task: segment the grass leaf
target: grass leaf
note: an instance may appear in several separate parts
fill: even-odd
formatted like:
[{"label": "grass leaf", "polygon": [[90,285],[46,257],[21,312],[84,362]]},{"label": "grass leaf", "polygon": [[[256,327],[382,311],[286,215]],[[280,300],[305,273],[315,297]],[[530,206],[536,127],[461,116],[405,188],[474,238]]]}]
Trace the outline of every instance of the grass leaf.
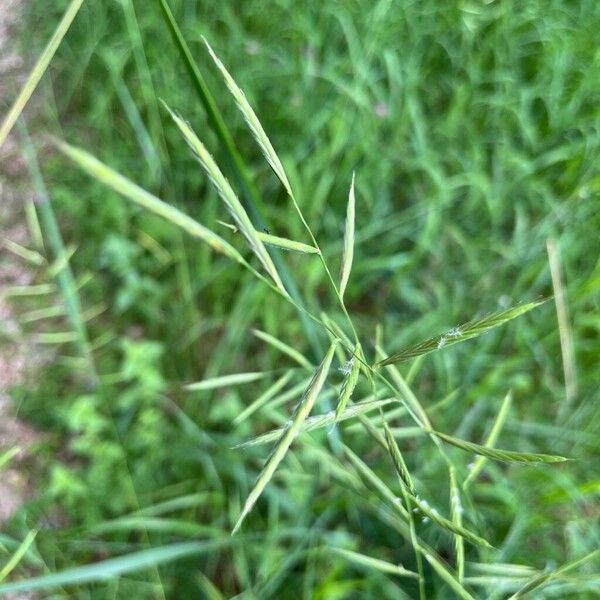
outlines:
[{"label": "grass leaf", "polygon": [[352,181],[349,193],[345,226],[344,242],[340,273],[339,293],[342,299],[349,279],[352,266],[354,250],[355,224],[355,176],[353,172]]},{"label": "grass leaf", "polygon": [[0,584],[0,594],[4,594],[45,589],[50,589],[70,585],[79,585],[90,582],[101,581],[120,576],[120,575],[145,569],[181,558],[214,550],[223,544],[224,540],[206,542],[188,542],[161,546],[98,562],[37,577],[32,577],[19,582]]},{"label": "grass leaf", "polygon": [[159,199],[106,165],[84,150],[75,147],[62,142],[57,142],[58,148],[82,169],[91,176],[122,195],[129,200],[164,218],[192,236],[200,239],[218,252],[226,255],[236,261],[241,263],[245,262],[240,253],[225,240],[190,217],[176,208]]},{"label": "grass leaf", "polygon": [[[450,505],[452,522],[459,528],[463,528],[462,517],[463,510],[461,502],[459,487],[457,482],[455,469],[451,466],[450,471]],[[462,582],[464,577],[465,563],[465,555],[463,537],[460,535],[454,535],[454,542],[456,557],[456,565],[459,582]]]},{"label": "grass leaf", "polygon": [[417,573],[406,569],[400,565],[396,565],[387,561],[371,557],[352,551],[340,548],[331,548],[335,553],[340,555],[354,563],[368,568],[377,570],[385,573],[413,578],[418,578]]},{"label": "grass leaf", "polygon": [[0,582],[4,580],[19,563],[28,550],[35,539],[38,530],[29,531],[19,546],[14,552],[10,558],[2,568],[0,571]]},{"label": "grass leaf", "polygon": [[207,379],[194,383],[183,386],[183,389],[190,392],[210,390],[229,386],[238,385],[255,381],[256,381],[265,377],[270,373],[262,372],[249,372],[243,373],[231,374]]},{"label": "grass leaf", "polygon": [[0,147],[2,146],[7,137],[40,81],[60,44],[66,34],[83,3],[83,0],[73,0],[70,4],[31,72],[18,96],[5,117],[0,128]]},{"label": "grass leaf", "polygon": [[543,454],[520,452],[490,448],[471,442],[466,441],[432,430],[426,430],[430,433],[436,436],[442,440],[463,450],[470,452],[496,460],[506,462],[529,463],[551,463],[564,462],[570,459],[560,456]]},{"label": "grass leaf", "polygon": [[[485,448],[492,448],[494,445],[507,417],[510,407],[512,399],[512,393],[510,390],[505,397],[491,429],[484,443]],[[476,459],[471,467],[468,475],[464,482],[465,487],[469,485],[477,476],[483,467],[487,459],[485,456],[480,455]]]},{"label": "grass leaf", "polygon": [[296,408],[288,426],[283,430],[271,454],[267,460],[256,482],[245,503],[241,513],[232,531],[232,536],[237,531],[272,477],[277,467],[284,457],[295,438],[301,430],[305,420],[310,413],[327,377],[334,354],[336,343],[334,342],[330,347],[323,360],[314,373],[299,404]]},{"label": "grass leaf", "polygon": [[235,424],[239,424],[245,420],[275,396],[289,381],[293,375],[293,370],[289,370],[280,378],[276,381],[253,402],[249,405],[240,413],[235,417],[234,422]]},{"label": "grass leaf", "polygon": [[298,363],[299,365],[308,370],[314,369],[314,366],[299,352],[287,344],[275,337],[263,331],[257,329],[253,329],[252,332],[255,336],[287,355]]},{"label": "grass leaf", "polygon": [[383,366],[405,361],[478,336],[511,320],[545,303],[549,299],[542,299],[532,302],[516,306],[496,312],[481,318],[473,320],[465,324],[450,330],[445,333],[428,339],[415,345],[406,348],[377,363],[375,367]]},{"label": "grass leaf", "polygon": [[429,552],[424,552],[423,555],[439,576],[456,592],[457,596],[464,600],[476,600],[454,576],[448,568],[446,568],[444,564]]}]

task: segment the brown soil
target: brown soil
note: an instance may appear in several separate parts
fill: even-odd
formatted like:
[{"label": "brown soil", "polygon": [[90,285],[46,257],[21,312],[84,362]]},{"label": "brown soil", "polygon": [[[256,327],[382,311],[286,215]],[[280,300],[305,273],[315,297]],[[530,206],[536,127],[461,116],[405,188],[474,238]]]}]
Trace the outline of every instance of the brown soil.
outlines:
[{"label": "brown soil", "polygon": [[[23,503],[27,486],[27,478],[19,468],[26,455],[27,450],[37,438],[36,432],[18,420],[18,409],[13,406],[10,396],[10,389],[24,380],[25,368],[35,362],[35,354],[22,335],[10,302],[5,296],[5,292],[13,285],[26,285],[30,283],[32,275],[24,261],[6,249],[3,242],[8,239],[24,246],[29,243],[23,208],[28,192],[17,191],[16,182],[24,179],[24,167],[13,136],[0,149],[0,456],[7,449],[18,448],[18,453],[3,470],[0,477],[0,526]],[[15,51],[11,40],[19,21],[23,0],[1,0],[0,5],[0,106],[6,108],[14,97],[14,91],[22,83],[23,61]]]}]

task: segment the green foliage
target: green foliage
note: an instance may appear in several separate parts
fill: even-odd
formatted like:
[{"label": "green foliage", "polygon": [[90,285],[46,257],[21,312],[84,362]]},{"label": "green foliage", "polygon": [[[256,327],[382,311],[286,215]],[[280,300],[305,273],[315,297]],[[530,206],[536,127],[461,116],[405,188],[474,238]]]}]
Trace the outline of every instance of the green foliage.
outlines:
[{"label": "green foliage", "polygon": [[[534,585],[536,597],[592,598],[598,578],[597,478],[592,470],[600,439],[597,376],[600,282],[597,246],[600,138],[594,126],[600,77],[595,51],[600,12],[598,2],[466,3],[342,2],[167,2],[235,146],[206,110],[161,12],[162,1],[84,2],[38,91],[40,111],[25,113],[32,132],[47,132],[87,150],[112,171],[70,148],[106,186],[90,178],[59,154],[44,156],[43,174],[70,258],[84,312],[101,302],[104,311],[85,322],[100,384],[94,387],[75,365],[72,345],[61,345],[35,383],[13,393],[21,415],[48,433],[30,461],[37,496],[7,525],[0,565],[8,563],[30,530],[41,529],[7,579],[40,587],[52,582],[55,598],[192,597],[295,598],[502,598]],[[239,533],[229,534],[269,454],[258,442],[280,439],[331,336],[342,341],[311,417],[302,415]],[[554,295],[546,254],[546,239],[555,238],[570,312],[578,391],[566,410],[559,335],[552,301],[500,327],[491,328],[533,299]],[[238,234],[217,224],[230,216],[159,99],[184,116],[232,188],[229,205],[247,231]],[[36,269],[33,293],[13,289],[12,302],[22,315],[61,304],[49,257]],[[282,263],[316,319],[308,329],[293,303],[253,276],[269,258],[293,298]],[[33,0],[26,21],[40,52],[68,5]],[[34,334],[73,333],[61,314],[23,326]],[[320,257],[264,246],[266,236],[310,243]],[[537,457],[541,452],[578,459],[555,465],[517,465],[492,460]],[[232,374],[268,374],[236,385],[185,387]],[[398,363],[372,372],[368,367],[399,348]],[[452,324],[469,322],[472,341],[461,345]],[[490,460],[475,462],[479,475],[463,487],[475,451]],[[450,519],[413,504],[425,496]],[[513,389],[512,408],[499,419],[500,400]],[[353,351],[353,381],[338,372]],[[319,258],[344,281],[333,285]],[[458,543],[468,534],[493,546]],[[211,61],[202,34],[222,62]],[[422,581],[393,574],[406,571],[424,576]],[[334,404],[342,388],[344,402],[337,416]],[[222,80],[222,64],[235,81]],[[427,340],[415,353],[413,342]]]}]

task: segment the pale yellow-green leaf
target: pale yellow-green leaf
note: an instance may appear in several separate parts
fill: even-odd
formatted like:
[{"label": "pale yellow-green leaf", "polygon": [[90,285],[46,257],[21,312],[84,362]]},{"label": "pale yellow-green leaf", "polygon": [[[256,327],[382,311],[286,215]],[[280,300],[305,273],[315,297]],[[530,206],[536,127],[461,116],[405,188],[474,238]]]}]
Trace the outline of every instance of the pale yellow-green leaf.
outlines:
[{"label": "pale yellow-green leaf", "polygon": [[190,392],[203,391],[216,389],[253,382],[263,378],[269,374],[265,372],[249,372],[245,373],[239,373],[211,378],[183,386],[183,389]]},{"label": "pale yellow-green leaf", "polygon": [[60,22],[32,70],[23,87],[7,114],[0,128],[0,145],[1,147],[34,91],[45,72],[56,51],[83,3],[83,0],[73,0],[65,12]]},{"label": "pale yellow-green leaf", "polygon": [[226,255],[236,261],[241,263],[245,262],[239,252],[225,240],[184,213],[159,199],[106,165],[85,151],[62,142],[57,142],[58,148],[88,174],[117,192],[129,200],[166,219],[187,233],[202,240],[218,252]]}]

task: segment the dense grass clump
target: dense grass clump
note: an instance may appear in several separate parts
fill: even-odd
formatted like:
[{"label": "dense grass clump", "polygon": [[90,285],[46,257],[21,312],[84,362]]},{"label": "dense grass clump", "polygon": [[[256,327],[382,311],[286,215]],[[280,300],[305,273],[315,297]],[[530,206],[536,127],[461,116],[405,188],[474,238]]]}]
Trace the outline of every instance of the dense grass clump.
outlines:
[{"label": "dense grass clump", "polygon": [[[600,443],[597,360],[600,350],[599,172],[597,103],[600,77],[596,43],[600,12],[596,2],[345,2],[120,2],[83,3],[17,128],[37,192],[41,240],[32,235],[39,294],[13,289],[25,331],[56,349],[49,367],[13,394],[21,415],[48,434],[30,459],[36,496],[7,524],[1,540],[5,563],[0,590],[39,589],[53,597],[244,598],[593,598],[600,585],[597,460]],[[68,4],[31,1],[27,21],[42,46]]]}]

